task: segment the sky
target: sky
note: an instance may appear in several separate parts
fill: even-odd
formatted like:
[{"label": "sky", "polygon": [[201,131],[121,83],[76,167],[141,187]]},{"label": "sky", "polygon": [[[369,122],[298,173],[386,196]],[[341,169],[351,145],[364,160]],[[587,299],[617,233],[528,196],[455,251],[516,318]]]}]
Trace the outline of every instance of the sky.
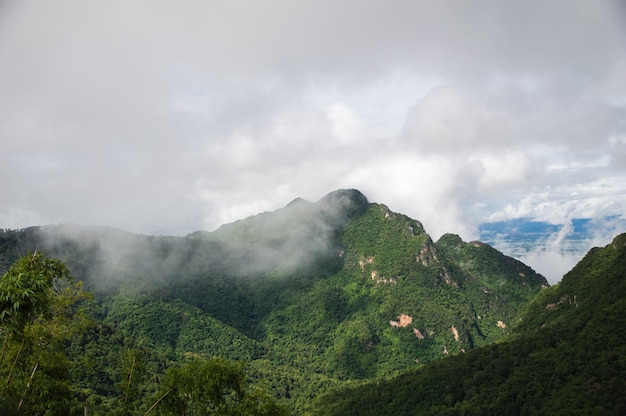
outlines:
[{"label": "sky", "polygon": [[565,225],[573,218],[622,218],[626,212],[626,6],[619,0],[436,1],[380,0],[223,0],[0,0],[0,229],[62,223],[109,225],[138,233],[184,235],[285,206],[296,197],[314,201],[339,188],[359,188],[368,198],[421,221],[434,239],[449,231],[469,240],[477,238],[479,223],[524,217]]}]

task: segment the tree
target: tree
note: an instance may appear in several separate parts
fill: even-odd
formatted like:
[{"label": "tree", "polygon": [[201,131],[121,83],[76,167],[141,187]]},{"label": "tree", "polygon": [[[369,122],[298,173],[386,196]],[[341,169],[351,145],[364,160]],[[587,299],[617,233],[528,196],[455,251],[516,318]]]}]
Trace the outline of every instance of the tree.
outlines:
[{"label": "tree", "polygon": [[144,374],[144,368],[140,351],[137,349],[130,349],[125,351],[122,358],[122,379],[119,384],[119,386],[123,394],[122,414],[132,414],[135,409],[135,401],[139,398],[140,388]]},{"label": "tree", "polygon": [[15,334],[23,330],[25,325],[39,317],[50,317],[51,307],[56,293],[52,289],[55,282],[72,280],[70,272],[61,261],[45,257],[41,253],[35,252],[34,254],[21,257],[0,280],[0,324],[5,332]]},{"label": "tree", "polygon": [[0,279],[0,335],[4,339],[0,355],[0,412],[4,414],[36,414],[43,413],[68,414],[71,408],[72,392],[69,380],[69,361],[66,357],[63,344],[83,328],[88,319],[75,307],[76,303],[87,296],[80,282],[74,282],[68,269],[60,260],[49,258],[40,253],[36,252],[19,259]]},{"label": "tree", "polygon": [[158,414],[187,416],[204,415],[256,415],[277,416],[286,415],[286,411],[264,392],[260,389],[248,389],[246,383],[246,376],[241,362],[233,362],[215,357],[208,360],[196,359],[180,367],[171,368],[166,372],[158,398],[146,414],[155,409]]}]

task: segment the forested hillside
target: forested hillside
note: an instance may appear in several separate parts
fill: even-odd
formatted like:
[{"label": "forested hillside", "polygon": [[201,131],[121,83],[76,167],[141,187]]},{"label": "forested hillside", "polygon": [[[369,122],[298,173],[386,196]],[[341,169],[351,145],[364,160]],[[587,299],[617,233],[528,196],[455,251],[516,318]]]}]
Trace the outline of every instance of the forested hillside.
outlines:
[{"label": "forested hillside", "polygon": [[[107,414],[123,408],[126,414],[144,414],[159,396],[175,369],[202,370],[184,366],[216,358],[243,365],[231,371],[244,371],[253,391],[266,392],[296,415],[313,410],[314,398],[344,385],[391,376],[447,356],[467,354],[476,347],[492,344],[508,335],[522,308],[547,285],[545,279],[523,264],[480,242],[464,242],[456,235],[446,235],[434,242],[418,221],[389,210],[385,205],[371,203],[356,190],[335,191],[315,203],[297,199],[282,209],[225,225],[214,232],[199,232],[183,237],[143,236],[103,227],[64,225],[0,231],[0,272],[4,272],[21,256],[36,250],[66,263],[75,280],[81,280],[94,299],[78,301],[90,323],[65,343],[70,387],[76,404],[89,403],[90,414]],[[536,320],[528,309],[528,323]]]},{"label": "forested hillside", "polygon": [[621,415],[626,414],[626,344],[623,338],[626,321],[626,235],[620,235],[604,248],[595,248],[558,284],[542,291],[527,306],[511,336],[504,341],[410,370],[394,378],[336,391],[317,400],[313,414],[326,415],[444,415],[456,414],[506,415]]}]

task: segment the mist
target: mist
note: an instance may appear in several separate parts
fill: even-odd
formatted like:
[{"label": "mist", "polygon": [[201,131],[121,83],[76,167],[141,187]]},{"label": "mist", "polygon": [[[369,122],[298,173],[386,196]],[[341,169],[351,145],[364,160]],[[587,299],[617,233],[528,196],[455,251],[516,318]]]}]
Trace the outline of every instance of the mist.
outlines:
[{"label": "mist", "polygon": [[624,6],[618,1],[529,1],[522,3],[479,1],[470,6],[460,1],[343,2],[274,0],[257,5],[248,2],[86,1],[7,0],[0,7],[0,223],[5,229],[60,223],[101,224],[142,234],[183,236],[198,230],[213,231],[223,224],[280,207],[299,196],[313,202],[334,188],[357,188],[375,200],[421,221],[434,239],[449,231],[474,240],[478,225],[492,217],[553,216],[566,210],[587,212],[589,218],[623,214],[625,206],[626,37]]},{"label": "mist", "polygon": [[270,278],[277,282],[287,278],[311,282],[338,270],[342,264],[341,232],[351,218],[363,212],[369,204],[365,196],[354,190],[339,190],[331,193],[314,203],[299,199],[276,211],[263,213],[225,225],[213,232],[196,232],[185,237],[141,235],[109,227],[95,226],[82,226],[70,224],[43,227],[37,230],[41,243],[39,249],[66,262],[78,280],[84,280],[88,289],[107,293],[118,292],[131,296],[149,292],[157,292],[166,287],[192,287],[194,281],[201,285],[223,281],[225,285],[251,282],[259,277]]},{"label": "mist", "polygon": [[622,217],[610,217],[581,221],[584,225],[574,225],[574,221],[570,220],[562,224],[552,224],[556,231],[536,237],[530,235],[518,234],[522,239],[516,241],[514,232],[507,236],[503,235],[493,241],[493,246],[504,253],[516,258],[531,267],[546,278],[550,284],[557,284],[593,247],[603,247],[610,243],[616,236],[626,231],[626,220]]}]

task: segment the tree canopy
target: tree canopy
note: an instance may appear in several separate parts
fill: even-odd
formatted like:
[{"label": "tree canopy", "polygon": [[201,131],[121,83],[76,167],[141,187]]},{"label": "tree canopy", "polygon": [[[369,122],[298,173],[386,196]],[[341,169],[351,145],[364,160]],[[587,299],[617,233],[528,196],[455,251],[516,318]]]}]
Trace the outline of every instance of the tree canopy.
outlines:
[{"label": "tree canopy", "polygon": [[71,274],[65,264],[59,260],[50,258],[37,251],[20,258],[0,279],[0,334],[4,340],[0,354],[0,408],[3,414],[69,414],[73,397],[69,374],[70,362],[65,353],[64,343],[84,328],[87,321],[84,315],[73,306],[86,296],[81,283],[73,281]]}]

